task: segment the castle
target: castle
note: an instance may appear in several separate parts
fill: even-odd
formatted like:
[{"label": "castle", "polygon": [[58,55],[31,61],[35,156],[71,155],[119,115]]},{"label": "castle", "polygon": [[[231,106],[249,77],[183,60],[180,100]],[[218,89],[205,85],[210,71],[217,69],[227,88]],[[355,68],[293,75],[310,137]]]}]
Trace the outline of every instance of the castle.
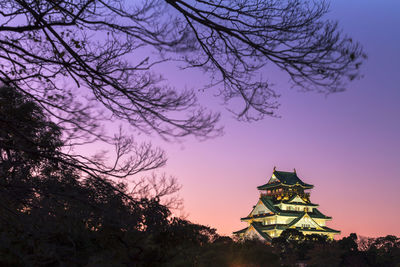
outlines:
[{"label": "castle", "polygon": [[247,217],[241,218],[241,220],[248,223],[247,227],[239,231],[232,233],[241,239],[252,238],[259,238],[269,242],[275,237],[279,237],[282,232],[287,229],[296,229],[305,234],[314,234],[325,235],[332,238],[341,232],[330,228],[326,226],[326,221],[333,219],[325,215],[318,210],[318,204],[315,204],[310,201],[310,191],[314,186],[303,182],[296,174],[296,170],[289,172],[278,171],[274,168],[272,176],[266,184],[257,187],[260,192],[259,200]]}]

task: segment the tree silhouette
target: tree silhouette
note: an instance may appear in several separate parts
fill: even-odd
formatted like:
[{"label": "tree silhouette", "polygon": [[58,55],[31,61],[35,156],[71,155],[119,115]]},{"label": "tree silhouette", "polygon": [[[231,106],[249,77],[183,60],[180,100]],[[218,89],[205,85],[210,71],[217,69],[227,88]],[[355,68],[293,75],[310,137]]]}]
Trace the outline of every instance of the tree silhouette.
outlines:
[{"label": "tree silhouette", "polygon": [[[288,74],[294,84],[304,89],[331,92],[343,90],[345,77],[351,80],[359,76],[358,70],[364,56],[359,44],[341,33],[336,22],[323,19],[329,7],[325,1],[254,1],[186,1],[178,0],[127,2],[119,0],[93,1],[38,1],[15,0],[1,2],[3,23],[0,27],[2,33],[0,55],[2,59],[1,81],[12,84],[32,95],[48,109],[56,109],[62,113],[58,119],[82,125],[76,116],[67,117],[80,109],[65,105],[58,97],[67,95],[58,81],[63,75],[79,86],[89,89],[93,97],[111,111],[114,116],[126,120],[141,130],[154,131],[165,137],[186,135],[207,136],[215,132],[215,126],[218,116],[207,113],[202,109],[192,110],[196,102],[194,93],[189,91],[182,92],[161,82],[160,76],[151,71],[155,65],[167,60],[179,60],[185,68],[192,67],[204,69],[213,79],[208,86],[217,88],[226,101],[238,97],[244,101],[244,108],[236,113],[242,119],[252,119],[264,115],[272,115],[276,106],[274,99],[277,95],[265,79],[259,80],[256,75],[269,62]],[[157,56],[141,56],[144,47],[156,49]],[[190,110],[185,116],[175,117],[170,112]]]},{"label": "tree silhouette", "polygon": [[[0,175],[4,181],[5,188],[9,188],[7,184],[9,180],[15,182],[19,179],[20,185],[13,184],[10,188],[17,191],[13,197],[22,201],[25,197],[30,198],[35,190],[35,180],[39,177],[31,174],[39,174],[45,171],[49,176],[51,173],[50,169],[44,170],[44,166],[47,168],[54,167],[60,172],[62,165],[67,174],[69,169],[79,173],[80,178],[89,178],[113,189],[117,192],[125,194],[125,190],[121,190],[106,178],[113,177],[123,177],[159,167],[165,163],[165,156],[161,150],[152,148],[150,144],[136,145],[130,138],[118,136],[115,143],[117,155],[114,165],[110,168],[99,158],[86,158],[82,156],[72,156],[64,151],[63,129],[49,119],[41,106],[30,97],[23,94],[10,87],[0,87]],[[164,176],[158,177],[153,174],[151,178],[138,180],[131,189],[130,194],[125,196],[132,200],[149,199],[154,198],[161,199],[162,203],[171,208],[179,208],[182,202],[175,194],[180,188],[175,179]],[[135,152],[133,156],[126,157],[131,151]],[[120,159],[124,159],[123,164],[119,163]]]},{"label": "tree silhouette", "polygon": [[[188,232],[190,236],[207,241],[206,232],[215,233],[215,231],[203,226],[194,227],[191,223],[182,220],[178,223],[170,217],[171,213],[168,207],[160,204],[159,198],[174,192],[174,184],[156,183],[154,198],[145,189],[132,195],[126,184],[113,181],[104,176],[90,175],[62,152],[61,129],[47,118],[38,104],[10,87],[0,87],[0,244],[0,264],[5,266],[28,265],[67,265],[106,264],[110,265],[128,263],[133,266],[149,262],[165,262],[163,246],[169,247],[179,232]],[[162,236],[171,237],[165,239],[163,245],[157,244]]]}]

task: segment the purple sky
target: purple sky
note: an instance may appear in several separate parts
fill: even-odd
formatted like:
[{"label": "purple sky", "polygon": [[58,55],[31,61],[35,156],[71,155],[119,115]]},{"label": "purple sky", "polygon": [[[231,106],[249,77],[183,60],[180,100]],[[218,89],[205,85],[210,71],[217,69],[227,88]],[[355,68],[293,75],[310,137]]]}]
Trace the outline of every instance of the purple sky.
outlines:
[{"label": "purple sky", "polygon": [[[265,183],[270,176],[275,165],[278,170],[290,171],[296,168],[300,178],[316,186],[311,192],[311,201],[320,204],[320,211],[334,218],[328,225],[347,235],[352,231],[365,236],[400,235],[398,224],[400,219],[398,191],[400,187],[400,89],[400,28],[400,1],[357,1],[334,0],[331,5],[329,17],[338,19],[341,27],[346,33],[362,43],[369,57],[362,70],[365,77],[348,85],[347,92],[327,96],[313,93],[301,93],[289,88],[285,75],[277,72],[267,72],[262,76],[269,77],[276,85],[276,90],[281,94],[279,114],[282,118],[268,118],[255,123],[238,123],[229,112],[223,111],[222,123],[225,127],[225,135],[205,142],[187,139],[182,144],[158,142],[168,152],[169,164],[162,170],[177,177],[183,186],[181,194],[185,202],[185,209],[191,221],[215,227],[222,234],[229,234],[246,226],[239,220],[248,214],[258,199],[257,186]],[[193,88],[205,78],[202,73],[165,69],[166,77],[175,85]],[[204,93],[201,97],[202,103],[213,109],[221,110],[220,100]]]}]

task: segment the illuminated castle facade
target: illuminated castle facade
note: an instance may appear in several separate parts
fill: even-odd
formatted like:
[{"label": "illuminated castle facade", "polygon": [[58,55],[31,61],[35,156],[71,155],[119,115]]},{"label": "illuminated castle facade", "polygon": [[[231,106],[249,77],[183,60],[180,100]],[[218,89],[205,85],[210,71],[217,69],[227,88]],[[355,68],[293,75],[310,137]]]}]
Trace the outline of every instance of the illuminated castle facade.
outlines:
[{"label": "illuminated castle facade", "polygon": [[314,186],[305,183],[297,176],[296,171],[292,172],[277,171],[274,167],[273,173],[267,184],[257,187],[260,192],[260,197],[253,209],[247,217],[241,218],[241,220],[248,223],[248,227],[233,233],[241,239],[252,238],[259,238],[269,242],[274,238],[279,236],[285,229],[296,229],[305,234],[316,234],[325,235],[332,238],[341,232],[330,228],[326,226],[326,221],[333,219],[321,213],[318,209],[319,204],[315,204],[310,201],[310,190]]}]

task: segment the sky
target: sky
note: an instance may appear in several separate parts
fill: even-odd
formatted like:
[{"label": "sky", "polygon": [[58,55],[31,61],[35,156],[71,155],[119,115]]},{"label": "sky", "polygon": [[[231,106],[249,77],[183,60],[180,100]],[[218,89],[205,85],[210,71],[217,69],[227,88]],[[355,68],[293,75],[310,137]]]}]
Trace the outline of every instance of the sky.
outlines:
[{"label": "sky", "polygon": [[[311,193],[311,201],[320,205],[319,210],[334,219],[327,226],[340,230],[343,237],[353,232],[363,236],[375,237],[391,234],[400,236],[398,224],[400,219],[398,191],[400,187],[400,62],[400,17],[397,13],[400,9],[400,1],[344,0],[334,0],[328,18],[337,19],[343,31],[362,44],[369,57],[362,69],[363,79],[349,83],[347,91],[327,96],[315,93],[302,93],[290,88],[284,75],[278,72],[268,72],[275,84],[275,88],[281,95],[280,99],[279,118],[268,117],[261,121],[250,123],[238,122],[220,106],[221,100],[205,93],[199,97],[204,105],[222,112],[221,124],[225,127],[225,135],[204,142],[189,138],[180,143],[157,142],[166,150],[169,159],[167,165],[161,170],[177,177],[182,186],[181,193],[189,220],[216,228],[220,234],[228,235],[247,226],[239,218],[247,216],[258,200],[259,193],[256,187],[267,182],[275,165],[278,170],[291,171],[296,168],[298,176],[305,182],[315,186]],[[206,79],[200,72],[165,69],[164,74],[171,83],[177,86],[194,87],[199,80]]]}]

